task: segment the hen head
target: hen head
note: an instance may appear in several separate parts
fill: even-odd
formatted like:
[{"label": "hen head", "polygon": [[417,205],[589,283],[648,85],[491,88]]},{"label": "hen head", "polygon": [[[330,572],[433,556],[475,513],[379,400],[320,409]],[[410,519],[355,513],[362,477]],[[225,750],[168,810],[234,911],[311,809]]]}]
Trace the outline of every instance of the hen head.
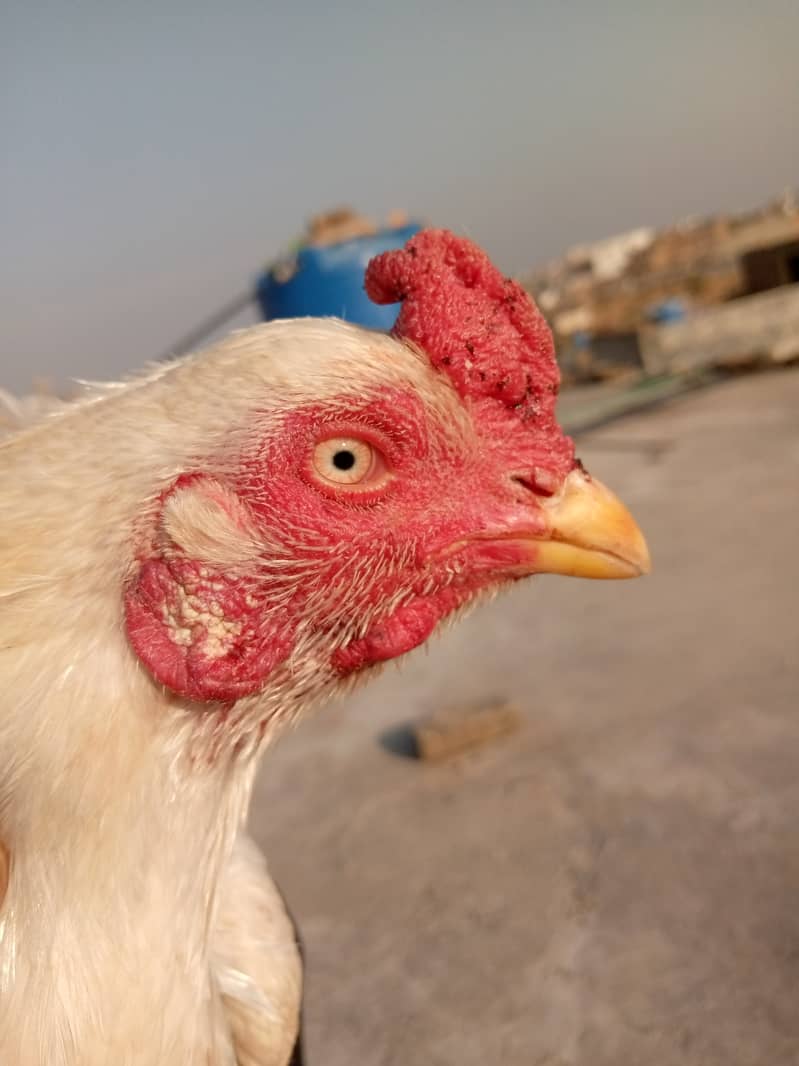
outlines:
[{"label": "hen head", "polygon": [[597,577],[632,577],[649,568],[645,543],[631,516],[610,492],[584,472],[554,416],[558,377],[549,329],[525,292],[501,276],[477,247],[444,231],[425,231],[400,251],[379,256],[367,269],[366,290],[378,302],[405,301],[392,337],[329,320],[274,323],[228,344],[213,374],[195,375],[192,390],[207,388],[206,403],[217,412],[226,401],[223,375],[240,375],[242,359],[261,381],[211,438],[212,444],[163,488],[136,532],[136,560],[125,589],[125,620],[130,645],[158,683],[188,700],[231,702],[273,686],[296,700],[311,699],[339,680],[409,651],[425,641],[441,620],[485,593],[530,574],[546,572]]}]

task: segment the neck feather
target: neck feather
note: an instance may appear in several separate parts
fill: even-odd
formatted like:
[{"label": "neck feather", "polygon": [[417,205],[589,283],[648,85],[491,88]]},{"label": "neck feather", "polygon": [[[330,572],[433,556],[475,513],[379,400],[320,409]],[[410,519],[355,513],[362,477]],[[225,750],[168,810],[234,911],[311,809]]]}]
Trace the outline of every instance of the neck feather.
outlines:
[{"label": "neck feather", "polygon": [[119,629],[105,626],[105,637],[85,640],[77,653],[68,635],[16,645],[0,655],[0,676],[12,679],[0,719],[0,835],[11,856],[10,880],[0,916],[0,1062],[100,1065],[111,1061],[146,1066],[167,1061],[181,1064],[234,1062],[210,967],[210,940],[215,916],[217,883],[247,808],[255,763],[254,754],[230,745],[224,711],[182,706],[150,682],[128,651]]}]

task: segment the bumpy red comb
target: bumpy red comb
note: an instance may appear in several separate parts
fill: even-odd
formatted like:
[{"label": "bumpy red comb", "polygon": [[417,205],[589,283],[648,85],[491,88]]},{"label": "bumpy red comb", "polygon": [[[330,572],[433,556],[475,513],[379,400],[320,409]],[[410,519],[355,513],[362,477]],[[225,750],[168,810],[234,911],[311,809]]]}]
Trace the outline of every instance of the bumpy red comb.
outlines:
[{"label": "bumpy red comb", "polygon": [[559,376],[550,329],[531,299],[516,282],[502,275],[478,246],[445,230],[429,229],[411,238],[403,249],[386,252],[371,260],[365,275],[365,288],[373,302],[385,304],[403,301],[393,332],[421,346],[435,366],[447,373],[462,397],[495,399],[514,411],[523,422],[535,419],[542,425],[553,425]]}]

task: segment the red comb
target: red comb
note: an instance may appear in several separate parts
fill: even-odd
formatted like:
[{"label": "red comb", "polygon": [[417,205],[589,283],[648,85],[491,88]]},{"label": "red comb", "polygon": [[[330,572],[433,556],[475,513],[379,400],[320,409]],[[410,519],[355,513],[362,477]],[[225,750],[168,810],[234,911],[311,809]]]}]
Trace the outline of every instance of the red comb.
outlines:
[{"label": "red comb", "polygon": [[503,276],[478,246],[445,230],[429,229],[412,237],[402,249],[385,252],[372,260],[366,269],[365,288],[371,300],[382,305],[402,301],[402,306],[392,332],[421,346],[435,366],[448,374],[461,397],[493,398],[512,410],[525,422],[534,418],[545,424],[554,422],[554,407],[560,379],[550,329],[530,297],[516,282]]}]

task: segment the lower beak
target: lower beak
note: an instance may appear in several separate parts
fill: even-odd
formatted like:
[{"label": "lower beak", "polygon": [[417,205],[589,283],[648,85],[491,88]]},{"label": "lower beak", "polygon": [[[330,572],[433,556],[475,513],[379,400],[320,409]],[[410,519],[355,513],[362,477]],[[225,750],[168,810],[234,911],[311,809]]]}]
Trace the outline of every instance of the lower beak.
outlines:
[{"label": "lower beak", "polygon": [[591,479],[580,469],[570,472],[559,494],[540,502],[549,527],[541,536],[524,541],[526,558],[523,564],[526,573],[549,573],[600,579],[637,577],[650,572],[650,558],[645,540],[637,524],[625,506],[602,483]]}]

